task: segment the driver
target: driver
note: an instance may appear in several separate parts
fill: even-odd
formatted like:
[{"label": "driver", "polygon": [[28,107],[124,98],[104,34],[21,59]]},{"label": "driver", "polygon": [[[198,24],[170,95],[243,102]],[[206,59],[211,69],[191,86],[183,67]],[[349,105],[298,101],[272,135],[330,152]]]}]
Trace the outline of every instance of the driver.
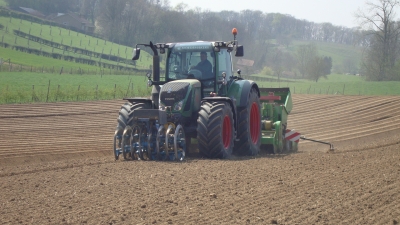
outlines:
[{"label": "driver", "polygon": [[201,71],[203,76],[210,76],[208,75],[212,74],[212,65],[208,59],[207,58],[207,53],[205,52],[201,52],[200,54],[201,60],[196,66],[192,66],[191,69],[196,69]]}]

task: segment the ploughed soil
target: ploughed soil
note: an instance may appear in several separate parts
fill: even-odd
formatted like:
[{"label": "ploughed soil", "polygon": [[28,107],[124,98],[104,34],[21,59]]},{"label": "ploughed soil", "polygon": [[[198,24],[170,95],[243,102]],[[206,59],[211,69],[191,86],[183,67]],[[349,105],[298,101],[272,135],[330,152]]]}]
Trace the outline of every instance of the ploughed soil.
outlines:
[{"label": "ploughed soil", "polygon": [[294,108],[289,117],[288,128],[296,130],[307,137],[333,143],[336,150],[328,151],[330,146],[301,140],[298,153],[270,155],[263,152],[255,157],[234,157],[228,160],[216,160],[204,159],[192,153],[183,163],[148,161],[115,161],[112,151],[113,138],[118,112],[124,101],[107,101],[37,104],[0,105],[0,211],[0,224],[400,224],[400,96],[371,97],[359,96],[293,95]]}]

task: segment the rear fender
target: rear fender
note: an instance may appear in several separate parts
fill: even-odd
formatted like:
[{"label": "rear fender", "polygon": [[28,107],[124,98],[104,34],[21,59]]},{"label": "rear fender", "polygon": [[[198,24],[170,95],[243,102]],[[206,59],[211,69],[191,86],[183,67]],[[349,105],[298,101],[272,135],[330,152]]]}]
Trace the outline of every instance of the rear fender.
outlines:
[{"label": "rear fender", "polygon": [[233,114],[234,126],[235,132],[235,136],[234,138],[236,139],[237,132],[238,128],[237,115],[236,102],[230,98],[226,97],[204,97],[201,103],[202,104],[205,102],[226,102],[231,106]]},{"label": "rear fender", "polygon": [[242,90],[238,97],[240,99],[238,107],[246,107],[247,105],[247,99],[249,98],[249,94],[252,88],[255,88],[257,91],[258,97],[260,97],[260,89],[259,91],[258,86],[255,81],[249,80],[240,80],[242,81],[238,81],[240,86],[240,82],[242,86],[241,90]]}]

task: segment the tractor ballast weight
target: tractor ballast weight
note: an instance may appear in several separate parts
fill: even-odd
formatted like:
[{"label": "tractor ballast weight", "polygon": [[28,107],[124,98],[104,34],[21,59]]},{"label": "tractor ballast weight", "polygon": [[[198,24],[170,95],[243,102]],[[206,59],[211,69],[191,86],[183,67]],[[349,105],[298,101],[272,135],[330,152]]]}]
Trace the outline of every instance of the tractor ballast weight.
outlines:
[{"label": "tractor ballast weight", "polygon": [[[232,30],[234,41],[204,41],[177,43],[138,44],[134,50],[133,60],[138,60],[140,56],[140,46],[151,47],[153,54],[153,71],[147,75],[148,79],[148,85],[152,87],[152,93],[150,98],[125,98],[128,102],[123,105],[119,113],[117,128],[114,137],[114,155],[117,160],[122,153],[125,159],[164,160],[173,160],[180,161],[184,159],[193,138],[197,139],[199,154],[209,158],[229,158],[232,154],[243,155],[258,155],[262,141],[261,126],[261,120],[262,114],[260,102],[260,91],[258,86],[254,81],[242,79],[240,73],[234,74],[233,69],[232,56],[243,57],[243,46],[239,45],[236,39],[237,29]],[[166,54],[165,74],[161,75],[159,54]],[[209,64],[202,69],[203,64]]]}]

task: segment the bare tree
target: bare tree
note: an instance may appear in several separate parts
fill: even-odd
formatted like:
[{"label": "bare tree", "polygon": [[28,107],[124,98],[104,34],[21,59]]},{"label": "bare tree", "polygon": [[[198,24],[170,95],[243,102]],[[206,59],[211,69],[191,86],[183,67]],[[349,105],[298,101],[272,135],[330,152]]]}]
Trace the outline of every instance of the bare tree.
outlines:
[{"label": "bare tree", "polygon": [[355,16],[360,22],[360,27],[371,31],[365,34],[369,35],[373,35],[370,46],[365,58],[364,65],[366,76],[378,81],[389,80],[391,76],[391,70],[393,69],[398,56],[398,52],[397,48],[400,26],[394,22],[395,16],[395,10],[400,4],[399,0],[377,0],[377,3],[371,2],[366,2],[366,11],[359,10]]},{"label": "bare tree", "polygon": [[330,75],[330,70],[332,67],[332,61],[329,62],[329,58],[328,57],[316,56],[310,60],[310,64],[308,68],[307,67],[308,74],[308,78],[312,80],[315,80],[315,82],[319,82],[318,81],[321,77],[325,77],[325,79],[329,73]]},{"label": "bare tree", "polygon": [[308,69],[313,61],[317,55],[317,49],[315,45],[311,44],[307,45],[302,45],[297,48],[296,53],[296,57],[298,62],[297,67],[298,65],[298,69],[303,78],[304,78],[308,71]]},{"label": "bare tree", "polygon": [[271,60],[271,65],[275,75],[278,77],[278,82],[280,82],[280,78],[284,69],[283,64],[284,59],[283,58],[283,53],[278,47],[273,53]]},{"label": "bare tree", "polygon": [[357,69],[357,63],[355,59],[351,57],[345,57],[347,58],[343,59],[340,70],[346,73],[356,73]]},{"label": "bare tree", "polygon": [[105,36],[110,40],[116,42],[121,42],[122,36],[122,20],[125,10],[127,6],[127,0],[103,0],[101,3],[101,10],[100,15],[99,22],[102,27],[102,31]]},{"label": "bare tree", "polygon": [[100,0],[82,0],[80,3],[80,14],[85,16],[85,17],[89,18],[92,23],[95,23],[96,13],[97,10],[100,3]]}]

